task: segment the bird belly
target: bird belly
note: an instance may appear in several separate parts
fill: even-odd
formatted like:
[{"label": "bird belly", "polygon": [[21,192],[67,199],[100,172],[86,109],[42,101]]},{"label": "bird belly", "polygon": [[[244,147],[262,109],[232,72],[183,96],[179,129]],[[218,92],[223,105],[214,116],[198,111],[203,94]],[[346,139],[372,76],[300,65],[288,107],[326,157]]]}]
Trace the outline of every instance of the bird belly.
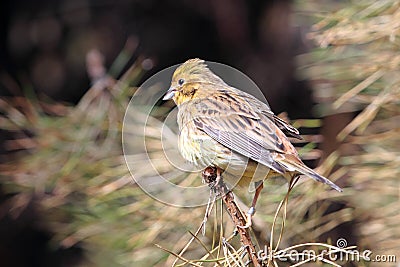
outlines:
[{"label": "bird belly", "polygon": [[178,146],[180,152],[184,159],[194,164],[203,168],[214,165],[213,162],[216,155],[220,153],[219,148],[220,145],[206,134],[201,131],[196,129],[193,127],[186,127],[180,130]]},{"label": "bird belly", "polygon": [[255,182],[267,178],[271,172],[269,168],[227,148],[216,141],[203,132],[198,130],[196,131],[191,131],[190,127],[186,127],[180,132],[178,145],[181,155],[188,161],[202,168],[205,168],[209,166],[217,166],[223,170],[223,178],[229,185],[231,187],[238,185],[242,187],[248,187],[251,182]]},{"label": "bird belly", "polygon": [[228,165],[221,169],[224,169],[223,178],[230,186],[249,187],[249,185],[255,182],[268,178],[272,173],[270,168],[264,165],[254,161],[240,154],[233,152],[233,158]]}]

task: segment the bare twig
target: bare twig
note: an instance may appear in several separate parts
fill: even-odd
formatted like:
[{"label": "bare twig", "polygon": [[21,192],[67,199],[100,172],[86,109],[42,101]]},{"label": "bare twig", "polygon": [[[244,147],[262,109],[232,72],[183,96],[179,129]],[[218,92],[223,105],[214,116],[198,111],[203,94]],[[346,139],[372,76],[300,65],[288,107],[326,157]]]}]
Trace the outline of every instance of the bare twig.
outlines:
[{"label": "bare twig", "polygon": [[251,239],[248,228],[243,227],[246,225],[246,221],[240,209],[235,200],[233,193],[228,189],[226,185],[221,178],[219,169],[215,167],[208,167],[202,172],[203,179],[216,194],[221,197],[226,207],[229,214],[233,221],[236,226],[243,226],[241,227],[236,227],[237,231],[240,236],[240,241],[245,248],[248,254],[249,259],[250,259],[254,266],[261,266],[257,258],[256,251]]}]

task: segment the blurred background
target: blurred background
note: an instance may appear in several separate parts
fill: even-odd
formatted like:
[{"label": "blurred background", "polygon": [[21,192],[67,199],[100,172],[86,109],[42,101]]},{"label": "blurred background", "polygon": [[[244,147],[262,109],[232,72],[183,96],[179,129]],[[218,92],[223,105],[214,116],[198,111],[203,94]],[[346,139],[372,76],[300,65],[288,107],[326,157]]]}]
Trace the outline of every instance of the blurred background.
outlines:
[{"label": "blurred background", "polygon": [[[136,86],[162,69],[195,57],[227,64],[238,69],[253,79],[264,93],[276,115],[284,112],[301,131],[306,141],[296,144],[308,166],[317,167],[346,190],[342,195],[328,191],[323,186],[304,183],[293,193],[283,245],[315,241],[334,243],[339,238],[345,238],[349,244],[378,253],[394,254],[400,251],[399,179],[400,167],[399,47],[400,11],[397,1],[267,1],[222,0],[214,1],[155,1],[151,0],[95,1],[36,1],[1,1],[0,75],[1,113],[0,266],[163,266],[172,264],[169,254],[154,246],[156,242],[178,253],[201,222],[205,209],[198,208],[193,211],[165,206],[148,197],[137,186],[132,185],[122,157],[120,131],[125,107]],[[255,235],[262,244],[268,242],[270,225],[276,206],[286,189],[279,183],[270,187],[265,194],[278,197],[264,197],[258,209],[260,223],[255,224]],[[191,249],[192,259],[206,254],[199,244]],[[206,235],[204,243],[211,242],[212,237]],[[353,261],[349,266],[364,265]]]},{"label": "blurred background", "polygon": [[[242,1],[162,1],[120,1],[116,3],[109,1],[41,1],[33,3],[26,1],[4,1],[2,11],[3,22],[1,55],[4,61],[3,66],[12,77],[17,78],[20,83],[26,82],[35,89],[54,99],[71,102],[77,102],[90,85],[85,66],[85,55],[91,49],[97,48],[105,58],[105,64],[108,69],[125,46],[135,49],[135,56],[149,57],[153,62],[154,68],[146,73],[146,77],[166,67],[183,62],[189,58],[198,57],[206,60],[222,62],[238,68],[256,81],[260,88],[265,88],[267,96],[276,112],[284,110],[303,116],[310,108],[310,97],[305,84],[294,78],[295,66],[293,60],[294,56],[307,50],[301,27],[292,24],[292,1],[260,1],[249,3]],[[300,104],[298,98],[304,100]]]}]

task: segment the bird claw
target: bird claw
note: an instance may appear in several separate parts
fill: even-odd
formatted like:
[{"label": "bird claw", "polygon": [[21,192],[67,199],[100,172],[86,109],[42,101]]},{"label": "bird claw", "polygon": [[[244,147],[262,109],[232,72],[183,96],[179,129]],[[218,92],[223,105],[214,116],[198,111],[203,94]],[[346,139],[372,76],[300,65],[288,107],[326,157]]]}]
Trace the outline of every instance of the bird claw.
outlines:
[{"label": "bird claw", "polygon": [[207,168],[203,170],[202,175],[203,183],[205,183],[212,187],[214,186],[218,179],[218,175],[217,171],[215,167],[207,167]]},{"label": "bird claw", "polygon": [[255,207],[251,206],[247,213],[247,217],[246,224],[243,226],[237,226],[238,228],[245,229],[250,228],[252,225],[252,218],[255,213],[256,212]]}]

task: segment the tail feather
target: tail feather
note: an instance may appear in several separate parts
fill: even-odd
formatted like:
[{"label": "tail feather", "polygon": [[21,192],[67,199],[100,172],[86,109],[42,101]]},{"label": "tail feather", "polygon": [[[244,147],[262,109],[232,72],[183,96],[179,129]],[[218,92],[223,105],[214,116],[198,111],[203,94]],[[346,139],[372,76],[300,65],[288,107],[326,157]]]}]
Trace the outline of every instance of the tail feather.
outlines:
[{"label": "tail feather", "polygon": [[286,159],[282,159],[282,162],[280,159],[279,163],[286,167],[289,171],[290,170],[296,171],[309,177],[317,181],[328,185],[339,192],[343,191],[341,188],[331,181],[323,176],[317,173],[313,170],[300,161],[294,161]]}]

